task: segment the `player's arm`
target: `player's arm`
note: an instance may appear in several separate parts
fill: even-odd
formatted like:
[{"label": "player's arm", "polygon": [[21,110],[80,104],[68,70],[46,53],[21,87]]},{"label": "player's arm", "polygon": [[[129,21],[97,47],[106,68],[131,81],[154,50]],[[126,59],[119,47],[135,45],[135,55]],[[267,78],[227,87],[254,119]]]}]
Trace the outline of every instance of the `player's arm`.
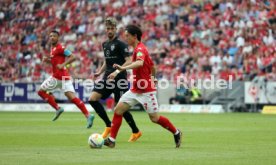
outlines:
[{"label": "player's arm", "polygon": [[117,69],[116,72],[118,69],[118,72],[130,69],[133,69],[142,67],[144,65],[145,55],[143,52],[144,51],[141,51],[137,52],[137,58],[135,62],[130,63],[130,64],[125,66],[121,66],[117,64],[114,64],[113,67]]},{"label": "player's arm", "polygon": [[66,49],[64,51],[64,55],[67,57],[64,63],[60,64],[57,65],[57,68],[60,69],[64,68],[66,65],[70,64],[74,61],[76,60],[76,56],[71,53],[72,52]]},{"label": "player's arm", "polygon": [[126,44],[121,44],[120,46],[120,50],[121,50],[120,54],[124,56],[123,57],[121,57],[125,59],[125,63],[121,66],[126,66],[132,63],[132,61],[128,47]]},{"label": "player's arm", "polygon": [[144,62],[144,61],[139,59],[129,65],[125,66],[121,66],[117,64],[115,64],[112,66],[120,71],[124,71],[125,70],[138,68],[143,66]]},{"label": "player's arm", "polygon": [[98,71],[98,72],[95,73],[94,76],[97,77],[101,75],[106,69],[106,62],[104,61],[102,65]]},{"label": "player's arm", "polygon": [[152,77],[155,78],[156,78],[156,67],[157,66],[153,65],[151,71]]},{"label": "player's arm", "polygon": [[151,71],[152,79],[156,85],[157,82],[156,75],[156,67],[157,66],[153,65]]},{"label": "player's arm", "polygon": [[[108,79],[114,79],[121,71],[117,69],[118,70],[116,70],[108,76]],[[125,57],[125,63],[121,66],[126,66],[132,63],[130,62],[132,61],[130,57]]]},{"label": "player's arm", "polygon": [[125,70],[139,68],[143,66],[144,65],[145,55],[143,51],[139,51],[139,53],[138,51],[136,55],[137,57],[137,58],[135,62],[133,62],[130,64],[126,66],[121,66],[117,64],[114,64],[113,67],[117,69],[119,72]]},{"label": "player's arm", "polygon": [[50,63],[51,62],[51,58],[47,56],[43,56],[42,61],[43,62]]},{"label": "player's arm", "polygon": [[76,57],[74,55],[70,55],[66,60],[64,63],[60,64],[57,65],[58,69],[62,69],[63,68],[67,65],[72,63],[72,62],[76,60]]},{"label": "player's arm", "polygon": [[132,61],[131,57],[127,56],[129,57],[125,57],[125,63],[121,66],[126,66],[131,64],[132,62]]}]

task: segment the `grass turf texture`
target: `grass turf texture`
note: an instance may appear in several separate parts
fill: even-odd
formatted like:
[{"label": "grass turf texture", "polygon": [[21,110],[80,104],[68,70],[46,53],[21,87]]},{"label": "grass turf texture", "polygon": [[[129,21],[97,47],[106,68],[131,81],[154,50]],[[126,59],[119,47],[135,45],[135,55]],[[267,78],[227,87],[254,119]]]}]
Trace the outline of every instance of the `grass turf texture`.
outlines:
[{"label": "grass turf texture", "polygon": [[[193,164],[206,165],[245,165],[264,164],[266,165],[275,164],[276,160],[276,116],[271,115],[249,114],[164,114],[179,128],[183,131],[184,135],[183,143],[181,149],[176,149],[173,140],[173,136],[167,131],[158,125],[151,123],[145,112],[133,112],[133,115],[139,127],[142,131],[143,135],[137,142],[133,143],[127,142],[131,132],[124,120],[117,139],[116,148],[110,149],[104,146],[102,149],[89,149],[87,142],[88,136],[92,133],[101,133],[105,126],[98,116],[96,116],[92,129],[85,129],[86,122],[81,113],[65,113],[55,122],[50,121],[55,113],[30,113],[0,112],[0,165],[24,165],[37,164],[42,165],[46,164],[53,165],[65,164],[67,165],[78,164],[117,164],[122,165],[127,164],[174,165],[174,164],[185,165]],[[113,115],[109,113],[110,118]]]}]

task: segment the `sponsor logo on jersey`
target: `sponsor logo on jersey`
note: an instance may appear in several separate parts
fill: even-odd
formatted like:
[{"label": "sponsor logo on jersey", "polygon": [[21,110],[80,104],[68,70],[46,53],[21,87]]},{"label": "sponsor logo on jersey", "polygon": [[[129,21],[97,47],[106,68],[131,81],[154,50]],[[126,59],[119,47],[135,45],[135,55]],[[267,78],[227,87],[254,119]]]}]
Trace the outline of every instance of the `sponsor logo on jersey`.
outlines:
[{"label": "sponsor logo on jersey", "polygon": [[143,55],[143,53],[142,52],[138,52],[137,55],[139,57]]},{"label": "sponsor logo on jersey", "polygon": [[111,50],[112,52],[115,48],[115,45],[113,43],[111,46]]},{"label": "sponsor logo on jersey", "polygon": [[106,57],[109,57],[110,55],[110,51],[108,49],[106,52]]}]

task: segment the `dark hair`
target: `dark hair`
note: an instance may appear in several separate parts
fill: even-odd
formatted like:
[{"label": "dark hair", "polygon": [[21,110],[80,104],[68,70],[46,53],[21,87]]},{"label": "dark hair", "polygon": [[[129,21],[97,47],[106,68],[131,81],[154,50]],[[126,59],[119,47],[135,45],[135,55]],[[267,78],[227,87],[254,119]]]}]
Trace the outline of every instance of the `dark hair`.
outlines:
[{"label": "dark hair", "polygon": [[128,25],[125,29],[126,31],[132,35],[136,35],[139,42],[140,40],[141,42],[142,32],[141,28],[135,25]]},{"label": "dark hair", "polygon": [[51,33],[56,33],[59,37],[60,35],[60,33],[56,30],[52,30]]},{"label": "dark hair", "polygon": [[117,23],[116,19],[112,17],[109,17],[105,19],[105,25],[107,26],[108,25],[115,26],[116,28]]}]

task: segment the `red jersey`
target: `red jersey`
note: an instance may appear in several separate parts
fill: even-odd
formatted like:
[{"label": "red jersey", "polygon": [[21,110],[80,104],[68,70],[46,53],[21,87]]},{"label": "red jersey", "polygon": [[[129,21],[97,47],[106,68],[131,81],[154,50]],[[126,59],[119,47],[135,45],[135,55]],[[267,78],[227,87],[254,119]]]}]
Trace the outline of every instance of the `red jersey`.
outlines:
[{"label": "red jersey", "polygon": [[134,49],[132,57],[132,61],[134,62],[138,60],[140,60],[144,61],[143,66],[138,68],[133,69],[133,83],[131,89],[132,92],[137,93],[145,93],[149,92],[156,91],[155,84],[154,86],[154,82],[152,79],[152,68],[154,65],[150,57],[147,49],[143,43],[141,42],[140,41],[135,49]]},{"label": "red jersey", "polygon": [[[66,56],[70,56],[71,54],[71,52],[70,51],[65,49],[61,44],[57,44],[56,46],[51,48],[51,52],[50,54],[52,67],[53,69],[53,77],[54,77],[59,80],[65,79],[63,80],[68,80],[70,79],[70,75],[66,67],[62,68],[63,69],[58,69],[57,66],[59,64],[63,64],[65,61]],[[63,77],[65,78],[62,78]]]}]

